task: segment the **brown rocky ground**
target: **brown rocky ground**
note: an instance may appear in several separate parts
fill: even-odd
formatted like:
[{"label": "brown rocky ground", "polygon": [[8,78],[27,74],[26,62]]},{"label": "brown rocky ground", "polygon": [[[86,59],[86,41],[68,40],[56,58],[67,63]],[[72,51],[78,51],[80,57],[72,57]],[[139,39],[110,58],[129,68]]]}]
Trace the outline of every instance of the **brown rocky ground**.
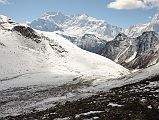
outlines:
[{"label": "brown rocky ground", "polygon": [[92,96],[88,98],[80,99],[76,101],[70,102],[69,101],[64,104],[60,104],[46,110],[42,111],[33,111],[32,113],[20,115],[18,116],[11,116],[4,118],[0,119],[3,120],[96,120],[94,119],[103,120],[159,120],[159,76],[156,76],[151,78],[135,83],[116,88],[112,89],[108,92],[100,92],[96,95]]}]

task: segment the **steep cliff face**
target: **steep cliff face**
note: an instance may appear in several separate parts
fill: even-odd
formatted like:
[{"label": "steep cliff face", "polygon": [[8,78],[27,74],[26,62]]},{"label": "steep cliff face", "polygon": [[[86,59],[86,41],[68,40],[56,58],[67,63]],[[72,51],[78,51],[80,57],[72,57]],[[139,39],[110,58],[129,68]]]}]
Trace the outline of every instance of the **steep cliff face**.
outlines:
[{"label": "steep cliff face", "polygon": [[148,31],[150,32],[145,32],[140,36],[136,38],[130,38],[128,37],[124,34],[118,34],[114,40],[107,42],[105,49],[101,50],[100,53],[102,55],[124,66],[130,69],[140,68],[144,68],[150,66],[159,62],[159,56],[158,58],[159,48],[159,38],[158,34],[152,31]]}]

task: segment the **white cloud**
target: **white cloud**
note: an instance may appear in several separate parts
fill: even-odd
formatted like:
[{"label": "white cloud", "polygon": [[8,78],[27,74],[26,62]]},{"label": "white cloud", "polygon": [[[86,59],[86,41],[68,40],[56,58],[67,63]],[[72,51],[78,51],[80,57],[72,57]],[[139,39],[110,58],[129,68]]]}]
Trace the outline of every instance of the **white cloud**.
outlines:
[{"label": "white cloud", "polygon": [[0,0],[0,4],[8,4],[8,1],[6,0]]},{"label": "white cloud", "polygon": [[155,8],[159,8],[159,0],[115,0],[115,1],[108,4],[107,6],[108,8],[119,9],[140,9],[138,8],[146,9]]}]

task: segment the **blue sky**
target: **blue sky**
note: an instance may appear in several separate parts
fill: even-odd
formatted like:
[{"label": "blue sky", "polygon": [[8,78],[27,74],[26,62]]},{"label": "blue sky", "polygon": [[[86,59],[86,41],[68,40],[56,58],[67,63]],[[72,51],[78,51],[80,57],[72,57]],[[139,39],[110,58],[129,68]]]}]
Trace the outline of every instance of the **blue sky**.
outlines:
[{"label": "blue sky", "polygon": [[[14,21],[18,22],[22,22],[31,21],[38,18],[39,17],[46,12],[55,11],[59,11],[65,14],[71,15],[74,14],[81,14],[85,13],[91,16],[98,18],[98,19],[102,19],[111,24],[126,28],[127,27],[131,25],[136,24],[146,23],[150,20],[149,17],[152,16],[158,12],[158,8],[156,7],[152,7],[151,9],[143,8],[139,6],[135,7],[137,8],[132,8],[128,5],[127,9],[126,6],[128,4],[124,4],[124,6],[120,7],[119,6],[120,3],[114,4],[108,7],[108,3],[109,4],[113,2],[120,2],[121,0],[10,0],[6,3],[5,4],[6,0],[0,0],[0,14],[5,15],[11,17]],[[139,1],[141,0],[128,0],[127,1]],[[126,1],[126,0],[124,0],[122,1]]]}]

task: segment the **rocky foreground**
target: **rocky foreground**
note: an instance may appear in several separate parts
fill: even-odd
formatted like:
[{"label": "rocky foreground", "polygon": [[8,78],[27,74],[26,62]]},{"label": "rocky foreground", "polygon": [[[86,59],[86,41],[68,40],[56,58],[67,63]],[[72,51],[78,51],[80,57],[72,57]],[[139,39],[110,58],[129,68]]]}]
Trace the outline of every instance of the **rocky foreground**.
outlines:
[{"label": "rocky foreground", "polygon": [[86,98],[71,102],[66,102],[66,103],[61,105],[61,104],[55,106],[55,107],[42,111],[33,111],[32,113],[20,115],[18,116],[11,116],[4,118],[0,119],[3,120],[54,120],[52,119],[59,120],[91,120],[96,120],[94,119],[103,120],[159,120],[159,76],[156,76],[151,78],[135,83],[112,89],[110,91],[106,93],[101,92],[96,95]]}]

